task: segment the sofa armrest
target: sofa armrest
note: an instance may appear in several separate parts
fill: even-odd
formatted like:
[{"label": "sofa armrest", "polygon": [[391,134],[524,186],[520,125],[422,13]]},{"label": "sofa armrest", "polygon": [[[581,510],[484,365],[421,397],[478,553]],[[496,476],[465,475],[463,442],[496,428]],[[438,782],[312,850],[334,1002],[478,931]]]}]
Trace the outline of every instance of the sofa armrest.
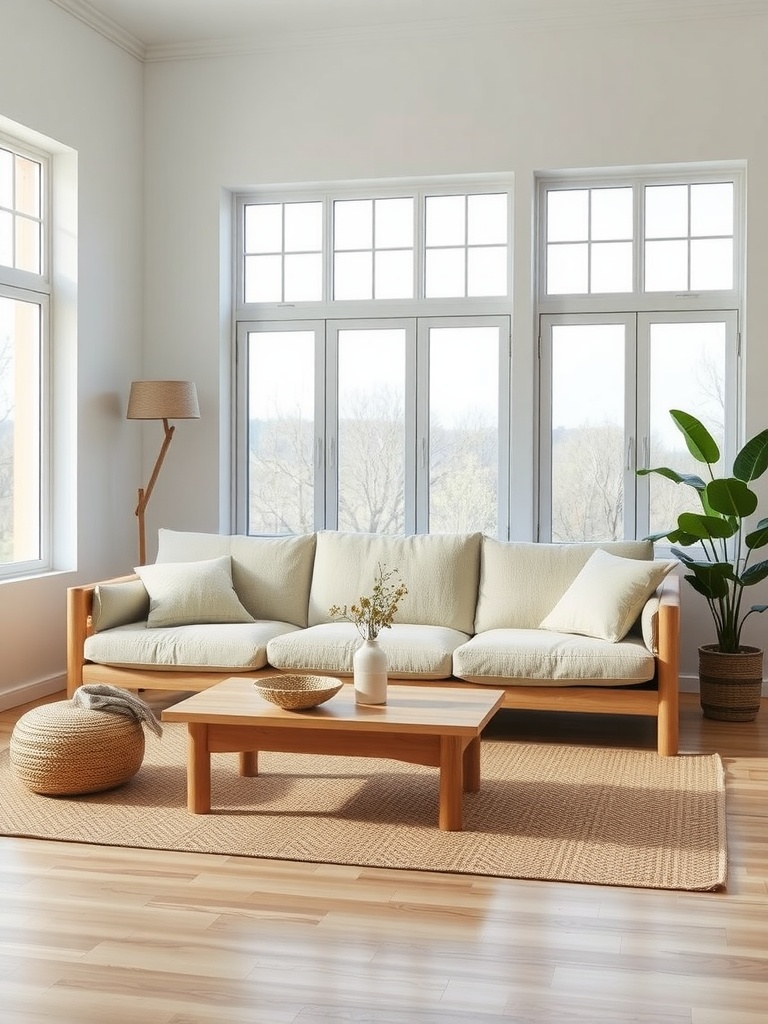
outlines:
[{"label": "sofa armrest", "polygon": [[671,756],[677,753],[679,738],[679,642],[680,620],[680,578],[674,570],[667,575],[658,592],[659,597],[656,664],[658,695],[658,750],[661,755]]},{"label": "sofa armrest", "polygon": [[94,595],[98,586],[105,584],[116,584],[137,579],[135,573],[127,576],[114,578],[90,584],[68,588],[67,595],[67,693],[70,698],[76,689],[82,684],[82,670],[84,662],[84,646],[86,638],[90,635],[93,629],[92,616]]}]

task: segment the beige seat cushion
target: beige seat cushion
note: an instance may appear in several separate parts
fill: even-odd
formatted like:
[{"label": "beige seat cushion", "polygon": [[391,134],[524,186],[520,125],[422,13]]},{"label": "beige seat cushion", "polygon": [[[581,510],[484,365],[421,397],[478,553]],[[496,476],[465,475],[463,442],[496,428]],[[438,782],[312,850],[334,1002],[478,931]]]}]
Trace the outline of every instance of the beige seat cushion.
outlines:
[{"label": "beige seat cushion", "polygon": [[583,636],[530,629],[493,629],[477,635],[454,652],[454,674],[464,680],[481,683],[515,682],[530,685],[608,685],[629,684],[647,681],[654,677],[655,665],[654,658],[640,637],[631,634],[623,641],[615,643]]},{"label": "beige seat cushion", "polygon": [[294,631],[298,628],[291,623],[262,621],[252,623],[220,624],[207,624],[162,628],[147,628],[146,623],[129,624],[94,634],[86,639],[84,647],[85,658],[93,662],[129,668],[142,668],[164,670],[193,670],[207,671],[260,669],[267,664],[266,650],[268,641],[279,634]]},{"label": "beige seat cushion", "polygon": [[[349,622],[319,624],[302,631],[283,635],[270,641],[267,646],[268,661],[274,667],[281,670],[328,672],[349,675],[353,670],[353,658],[355,651],[362,641],[357,629]],[[450,677],[452,670],[452,657],[454,650],[468,639],[467,634],[444,627],[396,624],[380,633],[379,642],[387,655],[389,676],[393,678],[444,679]]]}]

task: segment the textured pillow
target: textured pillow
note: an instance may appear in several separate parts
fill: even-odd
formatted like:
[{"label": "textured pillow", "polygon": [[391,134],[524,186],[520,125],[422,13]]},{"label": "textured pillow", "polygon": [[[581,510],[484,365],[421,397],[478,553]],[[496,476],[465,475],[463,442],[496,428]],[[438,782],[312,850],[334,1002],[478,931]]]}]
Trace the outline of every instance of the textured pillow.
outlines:
[{"label": "textured pillow", "polygon": [[98,585],[94,591],[92,611],[92,625],[94,632],[103,631],[121,625],[146,619],[148,613],[149,603],[147,592],[141,580],[130,580],[120,583],[107,583]]},{"label": "textured pillow", "polygon": [[540,628],[558,632],[580,634],[616,643],[624,637],[640,614],[645,603],[671,569],[676,565],[676,561],[643,561],[619,557],[598,549],[591,556],[565,593],[541,623]]},{"label": "textured pillow", "polygon": [[149,596],[148,627],[166,627],[206,623],[235,623],[254,622],[253,618],[242,605],[233,588],[231,569],[231,556],[227,555],[207,560],[190,562],[160,563],[136,567],[136,571],[143,583]]}]

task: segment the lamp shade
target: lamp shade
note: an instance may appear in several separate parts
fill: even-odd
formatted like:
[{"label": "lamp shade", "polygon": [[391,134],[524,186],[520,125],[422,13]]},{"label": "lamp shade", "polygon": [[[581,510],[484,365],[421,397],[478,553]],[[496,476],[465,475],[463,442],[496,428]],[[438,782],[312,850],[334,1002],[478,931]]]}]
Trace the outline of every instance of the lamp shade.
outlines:
[{"label": "lamp shade", "polygon": [[177,419],[200,418],[200,414],[196,386],[194,382],[173,380],[142,380],[132,382],[129,397],[127,413],[127,419]]}]

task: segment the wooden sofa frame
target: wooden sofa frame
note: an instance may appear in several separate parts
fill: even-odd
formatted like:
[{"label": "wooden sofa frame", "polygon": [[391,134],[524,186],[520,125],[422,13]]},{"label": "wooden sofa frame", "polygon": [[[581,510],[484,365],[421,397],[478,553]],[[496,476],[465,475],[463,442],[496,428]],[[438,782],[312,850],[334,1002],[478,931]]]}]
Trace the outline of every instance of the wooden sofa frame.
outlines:
[{"label": "wooden sofa frame", "polygon": [[[660,756],[673,756],[678,753],[679,733],[679,640],[680,584],[678,575],[669,573],[657,592],[660,599],[657,622],[656,677],[652,684],[633,686],[530,686],[494,683],[492,687],[505,690],[503,708],[550,711],[648,716],[657,718],[657,749]],[[234,671],[206,672],[191,670],[147,670],[116,667],[85,661],[83,652],[85,640],[91,631],[91,616],[94,592],[99,583],[69,588],[67,612],[67,693],[71,697],[77,687],[86,683],[104,683],[132,690],[200,691],[224,679],[237,675],[246,678],[256,678],[277,673],[273,668],[238,673]],[[469,687],[482,685],[456,679],[440,681],[441,686]],[[132,575],[109,580],[103,583],[124,582],[138,577]],[[412,685],[430,685],[417,680],[397,680]]]}]

